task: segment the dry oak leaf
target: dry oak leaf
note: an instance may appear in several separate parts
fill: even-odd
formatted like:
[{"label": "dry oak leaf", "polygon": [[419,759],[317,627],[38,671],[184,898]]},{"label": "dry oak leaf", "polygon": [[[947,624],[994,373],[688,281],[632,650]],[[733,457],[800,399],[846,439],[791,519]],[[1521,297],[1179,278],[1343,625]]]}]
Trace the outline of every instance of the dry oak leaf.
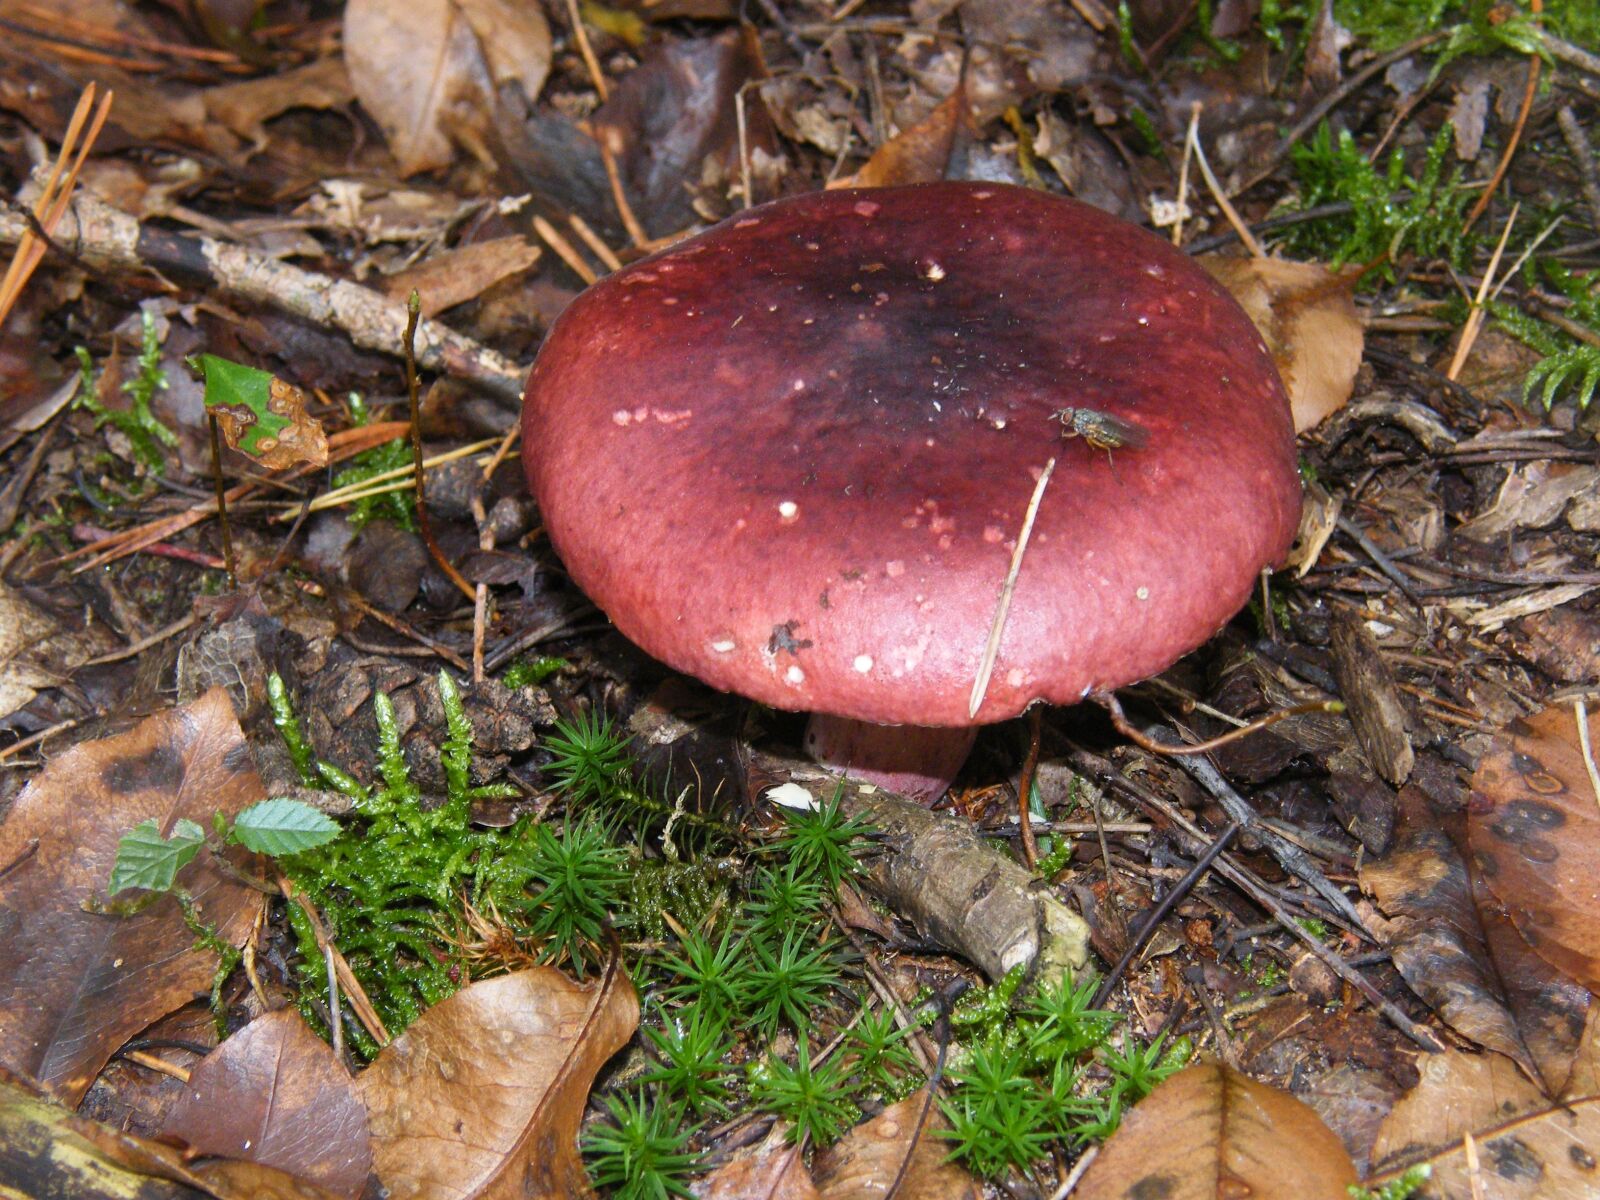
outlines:
[{"label": "dry oak leaf", "polygon": [[[151,817],[165,834],[182,817],[209,828],[215,813],[230,818],[265,795],[225,690],[216,687],[189,705],[156,713],[125,734],[78,745],[56,758],[21,792],[0,828],[0,1064],[38,1080],[50,1093],[72,1105],[80,1100],[107,1059],[128,1037],[210,988],[216,954],[198,949],[174,898],[166,895],[132,916],[97,915],[82,905],[103,900],[121,835]],[[233,945],[242,943],[265,901],[261,894],[223,874],[206,850],[178,875],[204,920]]]},{"label": "dry oak leaf", "polygon": [[982,1193],[969,1173],[948,1160],[946,1145],[936,1132],[946,1124],[935,1107],[919,1132],[918,1124],[928,1099],[924,1088],[890,1107],[871,1120],[858,1125],[836,1144],[818,1153],[813,1166],[813,1176],[823,1200],[878,1200],[886,1195],[905,1164],[898,1194],[923,1200],[978,1200]]},{"label": "dry oak leaf", "polygon": [[552,61],[550,33],[541,5],[513,0],[351,0],[345,10],[343,40],[346,64],[355,94],[382,129],[403,176],[442,167],[453,161],[453,139],[480,144],[491,122],[499,86],[516,83],[530,102],[539,94]]},{"label": "dry oak leaf", "polygon": [[[1426,1161],[1432,1168],[1431,1177],[1418,1200],[1588,1200],[1600,1193],[1600,1095],[1575,1096],[1555,1104],[1545,1098],[1510,1059],[1500,1055],[1451,1052],[1418,1059],[1419,1083],[1395,1105],[1381,1127],[1372,1155],[1379,1168],[1366,1182],[1372,1188],[1393,1180],[1409,1167]],[[1478,1167],[1472,1170],[1465,1139],[1471,1133]]]},{"label": "dry oak leaf", "polygon": [[0,1066],[0,1196],[33,1198],[60,1197],[75,1200],[191,1200],[206,1195],[222,1200],[342,1200],[339,1195],[261,1164],[221,1160],[189,1161],[182,1150],[148,1140],[74,1113],[39,1094],[37,1090]]},{"label": "dry oak leaf", "polygon": [[1586,715],[1589,756],[1581,743],[1576,708],[1550,707],[1504,728],[1478,763],[1468,814],[1468,835],[1476,869],[1504,907],[1514,926],[1540,957],[1592,990],[1600,988],[1600,851],[1600,779],[1591,752],[1600,742],[1600,713]]},{"label": "dry oak leaf", "polygon": [[735,1150],[728,1161],[703,1178],[690,1183],[691,1193],[699,1200],[820,1200],[821,1196],[807,1171],[801,1147],[790,1143],[786,1126],[780,1120],[760,1143]]},{"label": "dry oak leaf", "polygon": [[1362,323],[1353,301],[1351,286],[1320,265],[1269,258],[1240,258],[1204,255],[1195,260],[1229,290],[1251,318],[1272,353],[1287,390],[1297,434],[1314,427],[1349,401],[1362,356],[1364,336]]},{"label": "dry oak leaf", "polygon": [[222,1043],[192,1070],[184,1093],[164,1120],[162,1135],[180,1140],[196,1155],[267,1164],[294,1178],[308,1180],[337,1195],[358,1198],[364,1189],[372,1162],[365,1111],[351,1078],[328,1045],[315,1035],[293,1007],[263,1015]]},{"label": "dry oak leaf", "polygon": [[1076,1200],[1216,1200],[1220,1197],[1248,1197],[1252,1200],[1347,1200],[1346,1186],[1357,1182],[1356,1171],[1343,1145],[1309,1107],[1282,1090],[1258,1083],[1220,1064],[1205,1063],[1191,1066],[1169,1078],[1132,1110],[1112,1139],[1106,1142],[1075,1193]]},{"label": "dry oak leaf", "polygon": [[923,120],[891,137],[876,149],[866,163],[855,174],[829,182],[828,188],[884,187],[934,182],[945,179],[953,153],[971,134],[973,124],[965,87],[958,83],[955,89]]},{"label": "dry oak leaf", "polygon": [[470,1198],[488,1200],[562,1200],[593,1195],[579,1156],[577,1135],[595,1072],[634,1034],[639,1012],[637,997],[615,956],[595,983],[581,987],[553,968],[540,967],[474,983],[427,1011],[381,1053],[356,1082],[368,1111],[377,1175],[394,1200]]}]

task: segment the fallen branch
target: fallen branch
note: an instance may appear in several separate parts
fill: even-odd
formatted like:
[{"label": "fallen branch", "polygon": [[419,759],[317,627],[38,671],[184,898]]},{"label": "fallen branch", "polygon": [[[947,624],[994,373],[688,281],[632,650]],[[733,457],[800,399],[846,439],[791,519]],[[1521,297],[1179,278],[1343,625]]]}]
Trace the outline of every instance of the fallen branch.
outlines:
[{"label": "fallen branch", "polygon": [[[236,245],[203,236],[191,237],[147,224],[87,193],[78,193],[55,229],[54,245],[93,270],[110,273],[151,272],[295,315],[319,326],[344,332],[359,347],[401,357],[407,319],[406,305],[359,284],[308,271]],[[524,371],[507,358],[434,320],[423,320],[417,330],[419,366],[460,379],[501,400],[519,404]],[[21,211],[0,212],[0,244],[18,244],[30,230],[27,218]]]}]

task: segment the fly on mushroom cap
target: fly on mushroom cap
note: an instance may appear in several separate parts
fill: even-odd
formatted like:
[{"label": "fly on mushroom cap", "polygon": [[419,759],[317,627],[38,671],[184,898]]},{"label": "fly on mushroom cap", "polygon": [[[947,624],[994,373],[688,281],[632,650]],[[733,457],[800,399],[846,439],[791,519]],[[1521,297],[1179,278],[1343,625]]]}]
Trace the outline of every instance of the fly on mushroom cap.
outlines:
[{"label": "fly on mushroom cap", "polygon": [[977,722],[1011,718],[1035,700],[1065,703],[1154,674],[1206,640],[1246,601],[1259,568],[1281,559],[1295,532],[1301,501],[1289,407],[1272,361],[1250,320],[1208,275],[1159,238],[1096,209],[1031,190],[994,184],[946,183],[904,188],[816,193],[759,207],[611,276],[579,297],[554,326],[526,385],[523,460],[553,542],[575,580],[626,635],[659,659],[712,685],[774,705],[885,724],[962,726],[1034,484],[1050,458],[1059,461],[1041,499]]}]

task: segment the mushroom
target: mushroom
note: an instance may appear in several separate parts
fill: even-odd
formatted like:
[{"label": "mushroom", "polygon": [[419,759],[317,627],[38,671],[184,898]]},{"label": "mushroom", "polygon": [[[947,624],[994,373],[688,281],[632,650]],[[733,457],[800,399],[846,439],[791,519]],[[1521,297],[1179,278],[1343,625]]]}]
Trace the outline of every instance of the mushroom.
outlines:
[{"label": "mushroom", "polygon": [[[1156,674],[1205,641],[1246,602],[1259,569],[1281,560],[1295,533],[1301,498],[1290,412],[1272,359],[1247,315],[1205,272],[1160,238],[1084,204],[1005,184],[947,182],[903,188],[824,191],[757,207],[610,276],[574,301],[551,330],[526,385],[523,460],[549,533],[573,578],[628,638],[676,669],[771,706],[845,719],[816,718],[807,743],[842,742],[855,774],[886,764],[895,790],[937,793],[958,769],[978,725],[1013,717],[1035,702],[1064,704]],[[987,686],[969,706],[1029,502],[1051,459]]]}]

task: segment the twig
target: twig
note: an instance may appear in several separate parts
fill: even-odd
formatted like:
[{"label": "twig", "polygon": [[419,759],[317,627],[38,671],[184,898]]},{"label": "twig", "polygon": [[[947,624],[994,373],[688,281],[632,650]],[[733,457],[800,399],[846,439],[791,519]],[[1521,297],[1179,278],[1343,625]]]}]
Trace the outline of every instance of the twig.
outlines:
[{"label": "twig", "polygon": [[627,197],[616,159],[616,149],[612,146],[610,137],[603,131],[593,137],[599,151],[611,191],[615,207],[626,231],[637,248],[649,248],[652,243],[650,237],[638,220]]},{"label": "twig", "polygon": [[[83,718],[73,718],[61,721],[21,739],[0,750],[0,761],[10,758],[58,733],[66,731],[76,726]],[[10,869],[9,865],[4,869],[0,869],[0,878]]]},{"label": "twig", "polygon": [[1106,1002],[1133,960],[1174,906],[1186,895],[1211,868],[1215,861],[1242,827],[1238,821],[1234,821],[1218,835],[1200,858],[1186,874],[1162,899],[1141,926],[1118,961],[1102,981],[1089,1008],[1098,1009]]},{"label": "twig", "polygon": [[1172,245],[1181,247],[1185,210],[1189,185],[1189,172],[1194,148],[1197,143],[1197,128],[1203,105],[1200,101],[1196,101],[1191,104],[1190,120],[1184,143],[1177,190],[1177,201],[1172,236]]},{"label": "twig", "polygon": [[126,660],[186,630],[197,622],[198,616],[192,613],[187,616],[117,651],[107,653],[86,660],[80,665],[85,667],[106,664]]},{"label": "twig", "polygon": [[1580,748],[1589,780],[1597,805],[1600,806],[1600,770],[1597,766],[1588,726],[1587,706],[1584,698],[1579,698],[1574,701],[1575,717]]},{"label": "twig", "polygon": [[1424,606],[1412,589],[1410,583],[1389,558],[1362,530],[1341,513],[1335,519],[1335,526],[1352,538],[1378,569],[1392,582],[1419,612]]},{"label": "twig", "polygon": [[[1520,202],[1513,206],[1502,233],[1480,282],[1478,290],[1472,301],[1470,313],[1462,329],[1458,344],[1446,373],[1447,378],[1454,381],[1458,379],[1481,329],[1486,312],[1485,301],[1490,292],[1495,272],[1499,265],[1520,209]],[[1490,194],[1485,191],[1484,198]]]},{"label": "twig", "polygon": [[536,232],[575,274],[587,285],[592,285],[597,281],[598,275],[581,257],[571,243],[543,217],[535,216],[532,223]]},{"label": "twig", "polygon": [[1558,109],[1557,120],[1563,137],[1578,167],[1580,182],[1590,214],[1591,226],[1600,233],[1600,177],[1597,173],[1596,162],[1585,131],[1578,121],[1570,105],[1564,104]]},{"label": "twig", "polygon": [[224,563],[230,590],[237,590],[237,577],[234,551],[226,505],[226,489],[222,468],[221,440],[218,420],[214,412],[207,409],[212,461],[211,465],[215,492],[216,508],[224,551]]},{"label": "twig", "polygon": [[1335,713],[1344,712],[1344,704],[1339,700],[1314,701],[1282,709],[1218,736],[1199,743],[1177,745],[1151,739],[1127,720],[1119,700],[1114,693],[1093,693],[1089,698],[1106,709],[1116,730],[1143,749],[1163,756],[1178,756],[1208,753],[1246,736],[1265,729],[1290,717],[1319,712]]},{"label": "twig", "polygon": [[567,0],[567,12],[574,37],[594,88],[602,103],[609,98],[608,86],[585,29],[577,0]]},{"label": "twig", "polygon": [[[233,297],[298,316],[318,326],[343,332],[359,347],[398,356],[407,317],[405,307],[381,293],[355,283],[301,269],[255,251],[209,237],[191,238],[147,224],[83,191],[72,200],[55,235],[58,242],[92,270],[129,273],[152,271]],[[418,363],[422,368],[448,374],[504,401],[519,403],[524,372],[512,361],[430,318],[418,326]],[[21,213],[0,212],[0,243],[17,243],[29,232],[27,220]]]},{"label": "twig", "polygon": [[[1341,978],[1350,983],[1392,1023],[1420,1046],[1431,1052],[1443,1052],[1444,1047],[1430,1032],[1413,1021],[1357,970],[1308,931],[1285,910],[1264,886],[1249,873],[1221,856],[1214,867],[1271,914],[1281,927],[1304,943]],[[1071,754],[1070,761],[1084,773],[1102,779],[1146,808],[1160,815],[1195,841],[1197,845],[1209,845],[1209,839],[1174,806],[1123,776],[1108,763],[1080,750]]]},{"label": "twig", "polygon": [[1100,1150],[1100,1145],[1093,1145],[1084,1151],[1074,1164],[1072,1169],[1048,1200],[1066,1200],[1077,1187],[1082,1178],[1096,1158]]},{"label": "twig", "polygon": [[[1519,144],[1536,96],[1542,61],[1539,55],[1531,53],[1521,105],[1511,134],[1488,184],[1466,217],[1462,229],[1463,235],[1470,229],[1492,201],[1495,192],[1507,172]],[[1542,0],[1531,0],[1531,10],[1536,20],[1543,10]]]},{"label": "twig", "polygon": [[[1311,888],[1336,912],[1355,929],[1370,937],[1363,920],[1347,896],[1331,883],[1305,852],[1262,823],[1254,807],[1234,790],[1216,767],[1203,757],[1179,758],[1177,763],[1217,800],[1230,817],[1260,839],[1281,867]],[[1153,725],[1145,733],[1158,732]]]},{"label": "twig", "polygon": [[1258,259],[1265,257],[1265,253],[1261,245],[1230,201],[1211,168],[1198,135],[1198,119],[1190,121],[1189,132],[1194,155],[1213,198],[1253,258]]},{"label": "twig", "polygon": [[969,700],[969,717],[975,717],[981,706],[996,662],[1001,639],[1022,561],[1045,489],[1058,461],[1052,456],[1046,464],[1037,481],[1027,508],[1005,581],[1002,588],[982,660]]},{"label": "twig", "polygon": [[623,268],[620,259],[604,240],[576,213],[568,214],[567,221],[569,225],[579,237],[610,271],[614,272]]},{"label": "twig", "polygon": [[[44,181],[30,215],[36,228],[26,227],[16,241],[15,254],[0,285],[0,326],[4,323],[29,279],[43,258],[50,238],[59,224],[76,187],[78,176],[108,117],[114,94],[108,90],[95,106],[96,85],[92,82],[84,88],[62,139],[57,156]],[[83,133],[86,120],[89,126],[87,134]],[[65,166],[75,150],[70,167]]]},{"label": "twig", "polygon": [[430,554],[445,575],[471,602],[475,600],[474,590],[449,560],[435,538],[426,504],[424,459],[421,436],[419,385],[416,371],[415,338],[420,312],[420,295],[414,288],[407,301],[408,320],[405,331],[404,357],[410,416],[410,438],[413,455],[414,483],[419,533]]},{"label": "twig", "polygon": [[1038,857],[1031,821],[1031,795],[1041,750],[1041,720],[1039,707],[1035,706],[1028,709],[1029,729],[1029,745],[1018,781],[1019,824],[1025,861],[1030,871],[1037,871]]},{"label": "twig", "polygon": [[1546,29],[1538,28],[1538,35],[1544,47],[1553,58],[1588,74],[1600,78],[1600,57],[1589,51],[1567,42]]},{"label": "twig", "polygon": [[1266,158],[1261,168],[1238,188],[1236,194],[1246,191],[1272,176],[1278,166],[1296,144],[1311,131],[1338,105],[1376,76],[1428,46],[1449,36],[1449,30],[1440,29],[1418,37],[1388,53],[1378,56],[1324,97],[1295,125]]}]

